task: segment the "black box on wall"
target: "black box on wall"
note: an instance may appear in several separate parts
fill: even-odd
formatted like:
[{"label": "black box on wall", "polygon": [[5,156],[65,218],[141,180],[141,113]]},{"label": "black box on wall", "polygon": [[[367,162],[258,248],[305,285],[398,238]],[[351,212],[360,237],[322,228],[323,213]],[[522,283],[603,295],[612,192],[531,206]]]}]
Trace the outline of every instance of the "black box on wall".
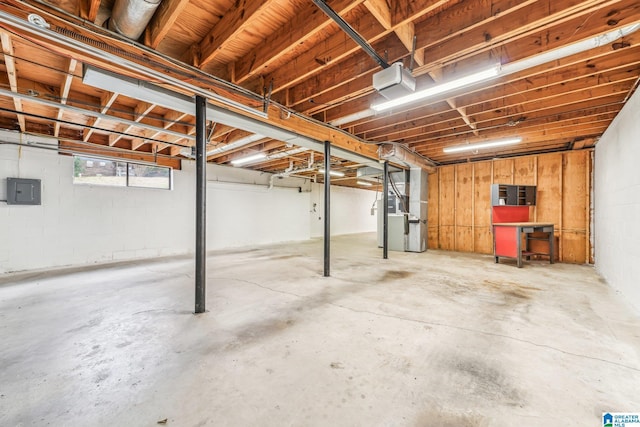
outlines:
[{"label": "black box on wall", "polygon": [[7,178],[7,205],[41,205],[41,181],[37,179]]}]

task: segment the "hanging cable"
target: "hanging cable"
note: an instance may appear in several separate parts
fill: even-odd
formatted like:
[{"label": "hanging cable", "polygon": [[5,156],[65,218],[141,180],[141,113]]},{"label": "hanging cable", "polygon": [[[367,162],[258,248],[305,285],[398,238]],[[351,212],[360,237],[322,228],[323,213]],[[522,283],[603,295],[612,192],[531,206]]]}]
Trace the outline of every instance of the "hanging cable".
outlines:
[{"label": "hanging cable", "polygon": [[406,207],[404,196],[405,195],[401,194],[396,185],[396,184],[393,179],[391,173],[388,174],[388,175],[391,186],[393,191],[400,201],[400,207],[403,213],[404,212],[408,212],[408,210]]}]

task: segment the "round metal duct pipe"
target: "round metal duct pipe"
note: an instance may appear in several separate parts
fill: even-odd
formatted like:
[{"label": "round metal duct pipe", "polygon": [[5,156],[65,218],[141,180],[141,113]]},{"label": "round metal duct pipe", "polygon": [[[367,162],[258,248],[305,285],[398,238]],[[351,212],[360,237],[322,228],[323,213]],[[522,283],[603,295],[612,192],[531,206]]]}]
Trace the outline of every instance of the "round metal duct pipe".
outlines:
[{"label": "round metal duct pipe", "polygon": [[144,31],[151,18],[162,0],[116,0],[113,8],[112,13],[108,26],[110,30],[115,31],[133,40],[138,40]]}]

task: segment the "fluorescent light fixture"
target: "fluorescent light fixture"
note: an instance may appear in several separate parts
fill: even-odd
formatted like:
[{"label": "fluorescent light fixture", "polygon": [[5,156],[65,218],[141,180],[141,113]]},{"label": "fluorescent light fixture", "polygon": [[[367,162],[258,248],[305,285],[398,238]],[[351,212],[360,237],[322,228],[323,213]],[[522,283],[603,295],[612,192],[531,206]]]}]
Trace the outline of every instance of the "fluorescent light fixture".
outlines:
[{"label": "fluorescent light fixture", "polygon": [[235,166],[243,165],[246,164],[254,162],[258,160],[263,159],[267,156],[266,155],[265,153],[256,153],[256,154],[245,157],[232,160],[231,163]]},{"label": "fluorescent light fixture", "polygon": [[369,187],[373,185],[372,183],[364,181],[357,181],[357,184],[362,186],[366,186]]},{"label": "fluorescent light fixture", "polygon": [[247,145],[265,138],[265,136],[258,134],[253,134],[246,136],[222,146],[213,149],[206,152],[207,156],[218,154]]},{"label": "fluorescent light fixture", "polygon": [[505,76],[544,64],[549,63],[608,44],[618,39],[629,35],[640,30],[640,23],[636,23],[568,45],[511,63],[505,64],[488,70],[446,83],[393,100],[373,105],[368,109],[330,122],[335,126],[364,118],[378,112],[384,111],[404,104],[414,102],[455,89],[499,76]]},{"label": "fluorescent light fixture", "polygon": [[503,65],[500,74],[507,75],[547,63],[555,61],[602,46],[609,44],[618,39],[633,33],[640,29],[640,23],[636,23],[587,39],[571,44],[511,63]]},{"label": "fluorescent light fixture", "polygon": [[359,112],[342,117],[329,122],[329,124],[337,127],[347,123],[353,122],[361,119],[369,117],[375,114],[375,111],[371,109],[367,109]]},{"label": "fluorescent light fixture", "polygon": [[523,139],[519,137],[513,138],[498,140],[482,142],[470,144],[465,144],[453,146],[445,147],[442,152],[449,153],[453,153],[465,151],[479,150],[479,149],[496,147],[514,144],[520,143]]},{"label": "fluorescent light fixture", "polygon": [[[184,113],[192,115],[196,112],[193,99],[189,96],[160,87],[146,81],[134,79],[86,65],[83,77],[83,83],[103,90],[116,91],[122,95]],[[252,117],[246,116],[226,108],[217,106],[209,103],[207,107],[207,117],[214,118],[217,123],[251,132],[257,136],[249,138],[269,138],[320,152],[324,152],[324,142],[319,141],[299,134],[291,130],[280,128],[269,122],[264,122]],[[381,168],[373,159],[335,146],[332,150],[332,155],[340,158],[358,163],[370,163],[374,166]],[[231,143],[221,147],[217,147],[207,153],[208,156],[229,150],[222,148],[234,144],[234,149],[238,144]],[[182,135],[182,137],[196,139],[192,136]],[[0,19],[4,16],[0,10]],[[158,78],[159,82],[167,79]],[[172,131],[164,130],[165,134]],[[59,103],[55,104],[60,107]]]},{"label": "fluorescent light fixture", "polygon": [[500,71],[499,65],[492,68],[441,84],[392,100],[377,104],[371,105],[371,109],[377,112],[384,111],[399,106],[422,100],[440,94],[494,78],[498,76]]},{"label": "fluorescent light fixture", "polygon": [[268,160],[272,160],[279,159],[291,156],[302,153],[308,151],[308,149],[304,147],[297,147],[299,148],[295,148],[288,150],[275,153],[268,156]]},{"label": "fluorescent light fixture", "polygon": [[[330,176],[344,177],[346,175],[342,172],[332,170],[329,171]],[[325,174],[327,172],[323,169],[318,170],[321,174]]]}]

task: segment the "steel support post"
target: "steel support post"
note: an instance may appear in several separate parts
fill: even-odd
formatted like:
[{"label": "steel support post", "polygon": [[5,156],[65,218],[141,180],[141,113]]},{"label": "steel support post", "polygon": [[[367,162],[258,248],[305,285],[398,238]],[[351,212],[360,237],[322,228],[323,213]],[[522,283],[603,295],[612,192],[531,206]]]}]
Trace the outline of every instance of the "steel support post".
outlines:
[{"label": "steel support post", "polygon": [[201,96],[196,96],[195,100],[196,118],[196,246],[195,250],[196,254],[195,265],[195,313],[205,313],[206,287],[206,188],[207,184],[206,179],[206,165],[207,161],[206,150],[206,140],[207,136],[206,121],[206,99]]},{"label": "steel support post", "polygon": [[330,169],[330,141],[324,141],[324,168],[325,172],[324,177],[324,277],[330,277]]},{"label": "steel support post", "polygon": [[383,171],[383,259],[388,259],[388,222],[389,200],[388,194],[389,190],[389,174],[388,161],[385,161]]}]

